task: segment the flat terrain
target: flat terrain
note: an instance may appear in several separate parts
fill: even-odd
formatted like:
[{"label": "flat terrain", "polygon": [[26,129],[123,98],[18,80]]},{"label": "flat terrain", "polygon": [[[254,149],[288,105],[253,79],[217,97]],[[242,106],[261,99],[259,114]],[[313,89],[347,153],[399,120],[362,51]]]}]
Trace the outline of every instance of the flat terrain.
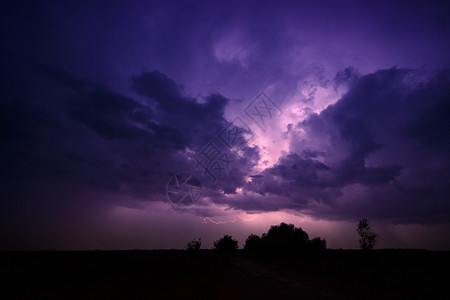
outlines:
[{"label": "flat terrain", "polygon": [[32,252],[0,252],[2,287],[0,291],[0,299],[269,299],[376,299],[381,298],[428,299],[433,298],[450,299],[450,252],[436,252],[416,250],[375,250],[370,253],[348,250],[328,250],[320,256],[298,259],[249,257],[240,252],[232,256],[221,255],[211,250],[202,250],[196,254],[179,250],[135,251],[54,251]]}]

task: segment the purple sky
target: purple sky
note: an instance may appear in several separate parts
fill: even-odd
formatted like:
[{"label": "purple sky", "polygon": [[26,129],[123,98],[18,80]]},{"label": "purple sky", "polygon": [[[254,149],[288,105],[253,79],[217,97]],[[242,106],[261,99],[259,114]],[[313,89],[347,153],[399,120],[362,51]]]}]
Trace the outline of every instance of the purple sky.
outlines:
[{"label": "purple sky", "polygon": [[[262,1],[185,1],[115,1],[56,1],[2,2],[0,46],[0,249],[86,249],[181,248],[194,237],[202,237],[204,248],[212,247],[212,242],[224,234],[231,234],[239,240],[241,248],[249,233],[262,234],[272,225],[286,222],[301,226],[311,237],[322,236],[331,248],[357,248],[356,222],[365,216],[380,235],[379,248],[405,248],[450,249],[450,8],[447,1],[414,2],[410,1]],[[203,187],[202,195],[193,206],[179,206],[170,202],[167,195],[168,183],[174,174],[191,173]],[[213,179],[197,162],[210,141],[227,157],[210,165],[210,173],[218,163],[225,169]],[[219,140],[222,130],[233,128],[235,118],[243,122],[245,144],[232,150]],[[271,109],[271,118],[262,105],[262,98]]]}]

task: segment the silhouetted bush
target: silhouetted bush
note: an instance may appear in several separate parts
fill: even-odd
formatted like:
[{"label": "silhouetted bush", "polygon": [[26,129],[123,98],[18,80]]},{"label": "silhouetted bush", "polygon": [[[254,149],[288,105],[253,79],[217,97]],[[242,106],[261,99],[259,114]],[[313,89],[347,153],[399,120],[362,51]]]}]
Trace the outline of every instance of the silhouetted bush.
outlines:
[{"label": "silhouetted bush", "polygon": [[300,228],[296,228],[293,224],[288,224],[282,223],[279,225],[271,226],[267,234],[263,233],[261,239],[258,235],[251,234],[247,239],[244,246],[245,253],[254,254],[258,253],[281,256],[289,256],[307,253],[318,253],[327,248],[325,239],[315,238],[310,241],[308,234]]},{"label": "silhouetted bush", "polygon": [[192,241],[187,242],[187,244],[185,248],[186,250],[194,252],[195,251],[199,251],[199,250],[201,246],[201,238],[198,239],[198,240],[194,238]]},{"label": "silhouetted bush", "polygon": [[366,251],[374,248],[376,242],[378,237],[377,233],[373,231],[368,223],[367,219],[364,218],[360,220],[357,228],[357,232],[360,238],[359,240],[360,246],[361,249]]},{"label": "silhouetted bush", "polygon": [[257,236],[258,235],[251,234],[247,239],[245,242],[244,249],[247,253],[256,253],[261,251],[262,244],[262,240],[261,237]]},{"label": "silhouetted bush", "polygon": [[300,228],[295,228],[293,224],[288,224],[282,223],[278,226],[272,226],[267,233],[263,238],[263,244],[265,248],[269,253],[284,254],[291,254],[299,250],[304,249],[309,238],[306,232],[305,232]]},{"label": "silhouetted bush", "polygon": [[308,246],[308,251],[312,252],[313,253],[319,253],[326,249],[326,240],[319,237],[316,237],[309,241]]},{"label": "silhouetted bush", "polygon": [[214,248],[220,252],[229,254],[235,252],[238,247],[238,241],[235,240],[231,237],[233,236],[225,235],[221,239],[214,241]]}]

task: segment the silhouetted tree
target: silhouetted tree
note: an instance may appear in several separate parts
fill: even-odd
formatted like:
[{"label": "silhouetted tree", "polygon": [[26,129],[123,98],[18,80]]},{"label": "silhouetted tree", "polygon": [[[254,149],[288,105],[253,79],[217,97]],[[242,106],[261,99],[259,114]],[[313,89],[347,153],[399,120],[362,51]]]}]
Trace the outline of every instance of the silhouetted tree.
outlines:
[{"label": "silhouetted tree", "polygon": [[280,223],[280,225],[272,226],[262,239],[264,250],[270,253],[279,254],[292,254],[306,249],[306,245],[309,239],[308,234],[300,228],[295,228],[293,224]]},{"label": "silhouetted tree", "polygon": [[187,242],[185,249],[189,251],[198,251],[200,249],[201,245],[201,238],[198,239],[198,240],[194,238],[193,240]]},{"label": "silhouetted tree", "polygon": [[264,253],[275,255],[297,255],[303,253],[318,253],[327,248],[325,239],[316,238],[309,240],[308,234],[300,228],[296,228],[293,224],[280,223],[280,225],[271,226],[268,232],[262,234],[261,239],[258,235],[251,234],[247,239],[244,246],[244,250],[249,254]]},{"label": "silhouetted tree", "polygon": [[214,241],[214,248],[219,251],[223,253],[233,253],[238,247],[238,241],[235,240],[231,237],[233,236],[225,235],[221,239]]},{"label": "silhouetted tree", "polygon": [[262,244],[262,238],[257,235],[251,234],[247,239],[245,242],[244,249],[247,253],[254,253],[261,252]]},{"label": "silhouetted tree", "polygon": [[357,229],[356,229],[360,239],[359,238],[360,248],[363,250],[368,250],[373,249],[377,240],[378,234],[372,230],[369,224],[368,223],[367,219],[363,218],[359,222]]},{"label": "silhouetted tree", "polygon": [[316,237],[309,241],[308,246],[309,244],[308,250],[311,252],[315,253],[319,253],[326,249],[326,240],[319,237]]}]

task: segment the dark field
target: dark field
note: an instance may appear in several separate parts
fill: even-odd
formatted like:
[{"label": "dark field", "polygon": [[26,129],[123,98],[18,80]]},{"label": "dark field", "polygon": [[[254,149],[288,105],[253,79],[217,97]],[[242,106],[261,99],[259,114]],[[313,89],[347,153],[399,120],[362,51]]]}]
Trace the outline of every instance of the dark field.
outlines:
[{"label": "dark field", "polygon": [[220,255],[211,250],[202,250],[196,254],[180,250],[136,251],[57,251],[35,252],[0,252],[1,261],[2,285],[0,299],[163,299],[290,299],[313,298],[346,299],[351,298],[360,299],[385,298],[394,299],[429,298],[450,299],[450,252],[437,252],[414,250],[375,250],[370,253],[348,250],[328,250],[320,256],[300,259],[276,258],[250,258],[239,252],[233,256]]}]

